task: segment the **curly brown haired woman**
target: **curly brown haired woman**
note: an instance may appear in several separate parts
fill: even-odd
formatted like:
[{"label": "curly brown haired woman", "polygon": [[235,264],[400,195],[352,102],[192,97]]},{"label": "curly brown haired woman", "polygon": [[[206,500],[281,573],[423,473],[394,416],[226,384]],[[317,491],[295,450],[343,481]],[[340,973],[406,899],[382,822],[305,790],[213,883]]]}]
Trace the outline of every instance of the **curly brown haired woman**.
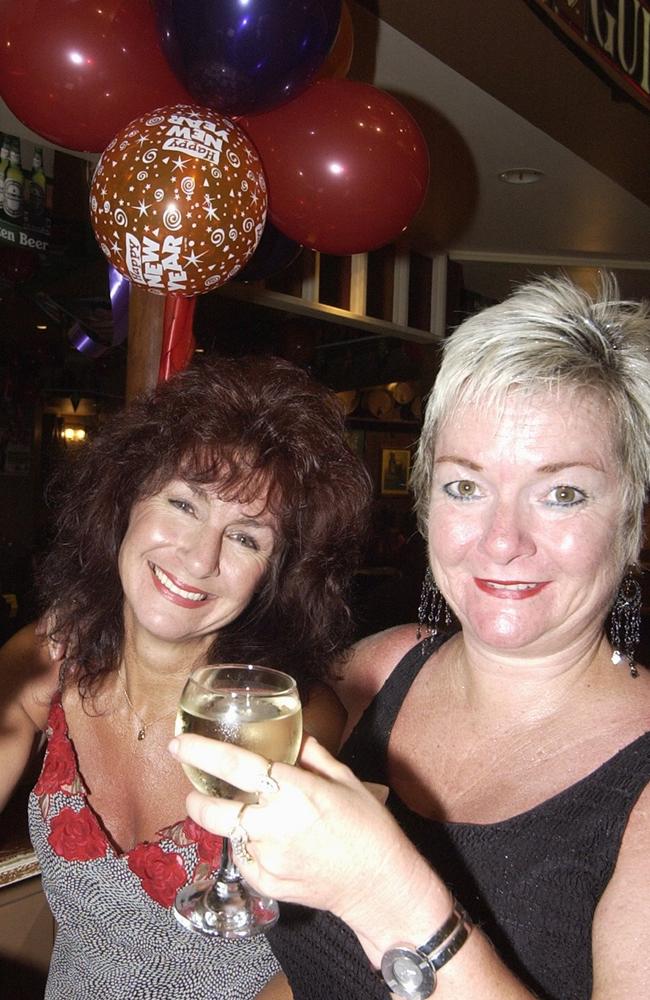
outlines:
[{"label": "curly brown haired woman", "polygon": [[[41,730],[49,735],[44,767],[30,800],[31,834],[58,929],[46,995],[49,1000],[116,1000],[127,997],[250,1000],[278,969],[264,936],[244,942],[220,942],[180,928],[170,910],[179,886],[217,868],[220,842],[185,817],[186,776],[164,750],[172,734],[176,706],[187,675],[195,666],[215,659],[263,663],[288,670],[298,680],[306,706],[305,724],[320,740],[335,747],[343,722],[341,708],[322,678],[350,638],[347,591],[364,533],[369,493],[368,476],[345,442],[343,416],[334,395],[295,367],[278,359],[238,358],[207,363],[183,371],[109,422],[55,485],[56,537],[37,575],[49,625],[47,639],[39,640],[33,626],[17,634],[1,652],[2,702],[0,717],[1,802],[7,799]],[[58,663],[47,654],[55,644],[65,652]]]}]

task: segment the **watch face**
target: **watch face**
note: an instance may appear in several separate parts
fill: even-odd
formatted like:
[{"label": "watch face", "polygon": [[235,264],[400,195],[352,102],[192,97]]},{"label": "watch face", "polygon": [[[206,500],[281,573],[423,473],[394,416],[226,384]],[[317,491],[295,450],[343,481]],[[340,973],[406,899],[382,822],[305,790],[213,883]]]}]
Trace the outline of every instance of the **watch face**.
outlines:
[{"label": "watch face", "polygon": [[433,994],[436,986],[436,979],[435,972],[431,965],[414,949],[403,947],[390,950],[382,958],[381,969],[383,977],[390,989],[399,996],[412,1000],[425,1000]]}]

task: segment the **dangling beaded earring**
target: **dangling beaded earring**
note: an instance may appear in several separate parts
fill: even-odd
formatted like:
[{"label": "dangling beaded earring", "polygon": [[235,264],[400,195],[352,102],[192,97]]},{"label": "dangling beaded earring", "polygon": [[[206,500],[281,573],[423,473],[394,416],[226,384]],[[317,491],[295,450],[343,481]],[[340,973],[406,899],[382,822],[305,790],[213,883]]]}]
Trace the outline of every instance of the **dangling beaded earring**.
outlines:
[{"label": "dangling beaded earring", "polygon": [[416,635],[417,639],[421,641],[423,629],[427,634],[426,638],[434,638],[440,630],[442,620],[444,627],[448,628],[452,623],[451,615],[445,600],[435,583],[429,566],[426,571],[423,583],[418,610],[418,625]]},{"label": "dangling beaded earring", "polygon": [[641,587],[630,571],[622,581],[610,614],[610,630],[611,642],[613,649],[611,659],[614,664],[620,663],[623,658],[627,659],[631,676],[636,678],[639,674],[634,658],[635,651],[640,639],[640,630],[641,618],[640,611],[642,602]]}]

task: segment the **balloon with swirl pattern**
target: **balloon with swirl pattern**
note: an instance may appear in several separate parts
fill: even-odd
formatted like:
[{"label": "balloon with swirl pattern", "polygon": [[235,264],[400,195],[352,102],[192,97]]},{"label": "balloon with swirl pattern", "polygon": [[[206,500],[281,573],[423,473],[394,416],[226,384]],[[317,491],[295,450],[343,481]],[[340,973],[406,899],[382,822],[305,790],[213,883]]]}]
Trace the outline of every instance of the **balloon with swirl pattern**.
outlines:
[{"label": "balloon with swirl pattern", "polygon": [[100,158],[93,177],[90,195],[91,220],[96,238],[108,261],[132,282],[155,293],[193,296],[211,291],[233,278],[252,256],[264,230],[267,206],[267,186],[261,161],[251,140],[234,122],[209,109],[193,105],[174,105],[160,108],[129,123],[112,140]]}]

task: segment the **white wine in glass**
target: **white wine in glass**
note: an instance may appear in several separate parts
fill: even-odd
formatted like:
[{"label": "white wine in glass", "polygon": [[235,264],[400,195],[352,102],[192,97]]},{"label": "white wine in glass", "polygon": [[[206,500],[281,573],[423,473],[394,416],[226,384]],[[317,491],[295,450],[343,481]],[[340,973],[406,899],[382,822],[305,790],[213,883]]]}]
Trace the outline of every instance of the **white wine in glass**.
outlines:
[{"label": "white wine in glass", "polygon": [[[302,734],[302,711],[296,683],[289,675],[266,667],[244,664],[223,664],[198,667],[188,678],[180,699],[176,725],[176,734],[189,732],[242,746],[270,760],[294,763],[299,751]],[[234,863],[230,843],[225,837],[221,865],[215,881],[205,880],[191,884],[180,890],[175,903],[175,916],[185,927],[232,939],[247,937],[264,931],[278,920],[277,901],[259,895],[244,882]],[[247,793],[199,768],[183,765],[190,781],[200,792],[250,803],[257,800],[256,793]]]}]

